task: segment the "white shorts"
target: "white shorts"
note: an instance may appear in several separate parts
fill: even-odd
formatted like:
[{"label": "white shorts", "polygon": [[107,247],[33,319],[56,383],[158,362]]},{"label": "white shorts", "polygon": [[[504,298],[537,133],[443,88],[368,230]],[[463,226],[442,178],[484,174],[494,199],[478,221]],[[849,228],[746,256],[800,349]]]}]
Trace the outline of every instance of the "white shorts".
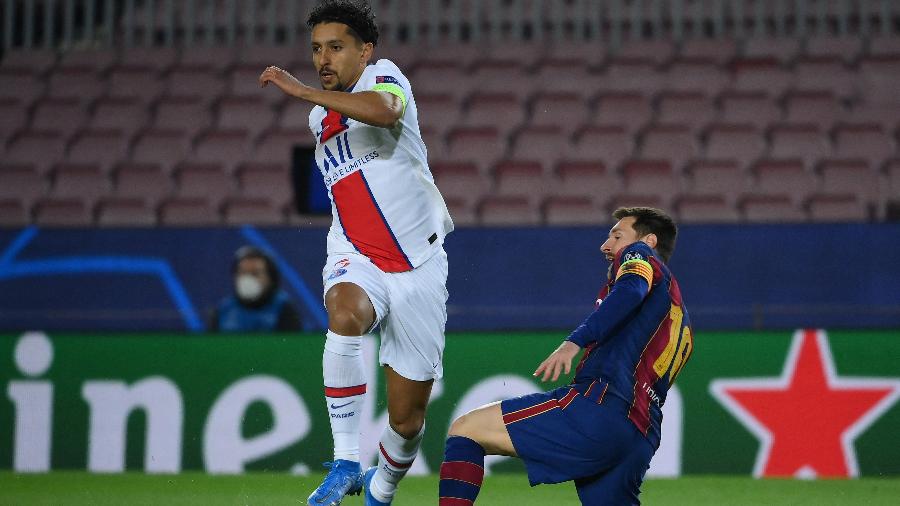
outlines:
[{"label": "white shorts", "polygon": [[445,329],[447,318],[446,304],[448,297],[446,286],[448,271],[447,253],[442,249],[422,265],[410,271],[395,273],[385,273],[363,255],[356,253],[329,255],[323,273],[324,295],[335,284],[347,282],[360,286],[367,294],[375,309],[376,319],[373,328],[380,324],[381,343],[379,353],[380,365],[388,365],[396,372],[407,379],[422,381],[441,378],[443,374],[442,359],[445,340]]}]

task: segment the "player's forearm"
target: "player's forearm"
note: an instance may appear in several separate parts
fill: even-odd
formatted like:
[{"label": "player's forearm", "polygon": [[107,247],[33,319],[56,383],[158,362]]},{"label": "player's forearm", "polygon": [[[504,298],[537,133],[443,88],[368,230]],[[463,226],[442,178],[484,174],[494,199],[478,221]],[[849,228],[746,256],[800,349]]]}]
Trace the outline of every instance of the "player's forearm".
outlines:
[{"label": "player's forearm", "polygon": [[583,348],[594,342],[602,342],[609,336],[611,331],[620,325],[634,309],[639,306],[649,291],[649,287],[644,279],[634,275],[629,275],[617,281],[613,289],[596,310],[590,315],[566,339]]},{"label": "player's forearm", "polygon": [[337,112],[352,119],[377,127],[390,128],[396,125],[403,113],[403,107],[402,100],[397,96],[387,93],[375,91],[367,91],[356,93],[336,92],[308,87],[301,92],[299,98]]}]

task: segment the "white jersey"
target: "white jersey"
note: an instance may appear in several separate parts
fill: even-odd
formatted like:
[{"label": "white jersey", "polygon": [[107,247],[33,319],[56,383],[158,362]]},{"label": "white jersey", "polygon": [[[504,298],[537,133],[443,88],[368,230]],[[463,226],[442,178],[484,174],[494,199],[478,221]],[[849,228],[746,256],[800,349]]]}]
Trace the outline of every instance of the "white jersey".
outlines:
[{"label": "white jersey", "polygon": [[453,223],[427,164],[427,152],[419,130],[416,106],[409,81],[392,61],[382,59],[367,67],[350,92],[385,91],[400,97],[404,104],[404,112],[396,127],[388,128],[371,126],[316,105],[310,113],[309,126],[316,139],[316,162],[322,174],[331,200],[333,220],[327,238],[328,255],[359,251],[385,272],[402,272],[416,268],[440,250],[445,236],[453,230]]}]

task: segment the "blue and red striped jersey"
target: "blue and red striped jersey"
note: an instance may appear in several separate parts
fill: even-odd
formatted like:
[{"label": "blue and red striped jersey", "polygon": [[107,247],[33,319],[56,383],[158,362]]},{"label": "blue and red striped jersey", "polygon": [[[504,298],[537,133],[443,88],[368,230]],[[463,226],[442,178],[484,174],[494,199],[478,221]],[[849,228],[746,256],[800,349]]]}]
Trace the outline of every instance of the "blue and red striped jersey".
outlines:
[{"label": "blue and red striped jersey", "polygon": [[691,355],[694,346],[690,321],[677,281],[668,268],[651,248],[643,242],[636,242],[624,248],[618,253],[610,270],[610,280],[600,293],[595,311],[567,338],[584,349],[573,383],[585,390],[600,384],[605,391],[598,401],[611,396],[622,400],[627,412],[623,414],[658,448],[660,437],[663,407],[668,390]]}]

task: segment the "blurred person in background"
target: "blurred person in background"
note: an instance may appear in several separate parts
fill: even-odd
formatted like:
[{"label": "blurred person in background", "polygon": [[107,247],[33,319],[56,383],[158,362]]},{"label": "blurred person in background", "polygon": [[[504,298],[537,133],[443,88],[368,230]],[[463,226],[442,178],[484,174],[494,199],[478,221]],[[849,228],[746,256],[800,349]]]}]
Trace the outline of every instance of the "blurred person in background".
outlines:
[{"label": "blurred person in background", "polygon": [[[416,459],[425,429],[425,413],[434,380],[442,377],[445,338],[448,262],[443,239],[454,227],[428,166],[426,148],[420,133],[416,103],[409,80],[393,62],[383,58],[372,63],[379,32],[369,5],[360,1],[328,0],[319,3],[309,16],[312,62],[319,76],[321,89],[306,85],[281,68],[268,66],[258,79],[261,86],[272,84],[293,98],[315,105],[310,112],[309,127],[316,139],[316,160],[331,198],[333,221],[327,237],[327,258],[323,274],[324,300],[329,319],[323,354],[323,376],[325,396],[334,442],[334,461],[326,464],[331,469],[322,484],[308,497],[309,506],[339,505],[346,495],[363,493],[365,506],[391,505],[399,483]],[[361,351],[362,337],[380,327],[379,361],[386,377],[388,422],[378,442],[378,465],[362,472],[360,460],[360,422],[367,387],[366,370]]]},{"label": "blurred person in background", "polygon": [[224,332],[253,332],[298,331],[302,329],[299,314],[286,293],[280,289],[280,273],[272,258],[261,250],[252,246],[244,246],[236,251],[232,268],[233,286],[234,292],[222,300],[214,310],[210,324],[210,330]]}]

